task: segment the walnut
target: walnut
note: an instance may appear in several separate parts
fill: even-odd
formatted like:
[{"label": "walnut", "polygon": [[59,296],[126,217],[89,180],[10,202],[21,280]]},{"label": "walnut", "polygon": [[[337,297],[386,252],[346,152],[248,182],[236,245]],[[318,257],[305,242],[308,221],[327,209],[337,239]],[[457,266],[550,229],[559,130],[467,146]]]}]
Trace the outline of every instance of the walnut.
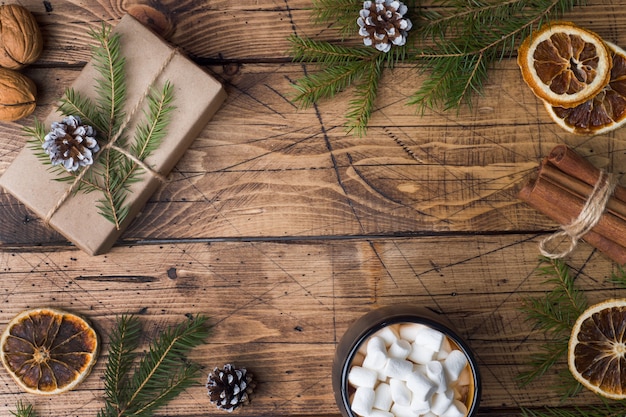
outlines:
[{"label": "walnut", "polygon": [[41,54],[43,47],[43,39],[38,25],[33,15],[25,8],[15,4],[0,6],[0,66],[12,69],[20,69],[27,65],[36,61]]},{"label": "walnut", "polygon": [[33,112],[36,106],[36,87],[32,80],[20,73],[10,69],[0,68],[0,121],[13,121],[28,116]]}]

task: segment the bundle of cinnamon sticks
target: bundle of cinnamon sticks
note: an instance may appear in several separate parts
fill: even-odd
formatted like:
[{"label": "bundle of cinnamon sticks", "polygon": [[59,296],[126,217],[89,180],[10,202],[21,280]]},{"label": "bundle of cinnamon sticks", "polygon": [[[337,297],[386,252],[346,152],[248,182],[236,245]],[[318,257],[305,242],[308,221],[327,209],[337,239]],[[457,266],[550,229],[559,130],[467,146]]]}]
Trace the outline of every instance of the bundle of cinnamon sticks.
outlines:
[{"label": "bundle of cinnamon sticks", "polygon": [[[567,225],[577,218],[591,193],[602,174],[600,170],[570,148],[564,145],[560,145],[555,147],[543,161],[539,169],[537,177],[524,186],[519,193],[519,198],[554,221],[562,225]],[[617,185],[607,203],[604,212],[595,226],[583,236],[583,240],[595,247],[620,265],[626,263],[626,188]]]}]

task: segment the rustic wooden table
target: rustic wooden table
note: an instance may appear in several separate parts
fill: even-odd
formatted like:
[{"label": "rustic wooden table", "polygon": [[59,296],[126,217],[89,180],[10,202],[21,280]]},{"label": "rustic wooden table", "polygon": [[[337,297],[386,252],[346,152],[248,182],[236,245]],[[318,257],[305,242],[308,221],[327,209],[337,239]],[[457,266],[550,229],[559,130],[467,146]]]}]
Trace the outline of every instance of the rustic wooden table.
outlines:
[{"label": "rustic wooden table", "polygon": [[[139,313],[150,338],[188,313],[206,313],[215,327],[207,343],[190,355],[208,370],[230,362],[249,368],[259,381],[252,403],[239,412],[246,416],[337,415],[330,379],[334,347],[351,322],[376,307],[406,302],[424,305],[449,317],[476,352],[483,378],[481,415],[519,415],[521,407],[560,406],[560,394],[548,388],[556,382],[554,374],[522,388],[515,380],[544,341],[544,335],[533,330],[520,309],[522,299],[548,290],[536,272],[539,241],[557,226],[517,199],[517,193],[553,145],[567,143],[598,166],[622,174],[626,161],[626,129],[596,138],[567,134],[551,121],[538,101],[523,82],[514,59],[506,59],[491,68],[483,96],[474,96],[474,107],[448,112],[431,110],[420,116],[405,101],[424,79],[406,64],[385,73],[367,136],[346,135],[343,126],[349,93],[302,111],[290,101],[291,83],[313,67],[291,62],[287,37],[293,33],[332,40],[335,33],[310,21],[309,0],[171,1],[163,0],[159,5],[176,26],[169,39],[224,84],[229,98],[109,254],[91,257],[73,247],[7,194],[0,190],[0,325],[28,307],[55,306],[88,315],[103,336],[103,354],[89,378],[76,390],[51,399],[22,394],[4,370],[0,370],[0,414],[6,417],[20,399],[34,404],[39,416],[90,416],[101,407],[109,331],[119,313]],[[20,0],[37,18],[45,37],[45,50],[39,61],[24,71],[39,86],[37,117],[43,119],[90,58],[88,28],[105,21],[115,25],[131,6],[130,2]],[[615,44],[626,45],[626,0],[592,0],[565,17],[594,30]],[[567,260],[592,302],[619,295],[606,280],[617,266],[583,242]],[[209,401],[202,380],[158,413],[164,416],[223,416]],[[33,122],[32,116],[17,123],[1,123],[0,175],[26,143],[20,128]],[[583,392],[567,405],[598,401],[593,395]]]}]

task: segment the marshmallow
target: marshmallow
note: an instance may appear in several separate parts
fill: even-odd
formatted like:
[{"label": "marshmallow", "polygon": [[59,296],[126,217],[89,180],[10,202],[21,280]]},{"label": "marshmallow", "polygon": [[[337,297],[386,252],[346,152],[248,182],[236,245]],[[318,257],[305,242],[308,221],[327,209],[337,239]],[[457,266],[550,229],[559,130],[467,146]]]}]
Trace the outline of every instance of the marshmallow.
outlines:
[{"label": "marshmallow", "polygon": [[388,353],[390,357],[401,359],[406,359],[412,351],[412,347],[410,343],[403,339],[399,339],[391,344],[388,350]]},{"label": "marshmallow", "polygon": [[403,380],[412,372],[413,368],[412,362],[403,359],[389,358],[383,370],[384,375],[390,378],[395,378]]},{"label": "marshmallow", "polygon": [[453,404],[454,400],[454,395],[453,390],[449,390],[444,392],[440,392],[433,395],[431,403],[431,412],[437,415],[440,415],[447,410]]},{"label": "marshmallow", "polygon": [[412,393],[412,398],[421,401],[425,401],[429,399],[435,391],[437,387],[431,380],[422,374],[418,372],[413,372],[407,376],[406,380],[406,384],[408,388]]},{"label": "marshmallow", "polygon": [[373,408],[378,410],[389,411],[391,407],[392,403],[392,399],[390,389],[390,385],[383,382],[378,385],[375,389],[375,399],[373,404]]},{"label": "marshmallow", "polygon": [[429,400],[423,401],[418,400],[414,397],[413,396],[410,406],[412,410],[415,414],[422,415],[429,412],[430,410],[430,402]]},{"label": "marshmallow", "polygon": [[445,373],[441,362],[434,360],[426,364],[426,374],[429,379],[436,385],[436,392],[444,392],[447,388],[447,382]]},{"label": "marshmallow", "polygon": [[467,358],[465,354],[459,350],[453,350],[447,356],[443,363],[444,370],[448,379],[448,381],[452,382],[458,380],[461,373],[466,366],[468,362]]},{"label": "marshmallow", "polygon": [[394,404],[391,408],[391,413],[396,417],[417,417],[417,414],[413,413],[413,412],[410,406],[402,406],[398,404]]},{"label": "marshmallow", "polygon": [[351,409],[356,413],[361,416],[368,416],[372,410],[375,397],[374,391],[372,388],[362,387],[358,387],[356,390],[351,403]]},{"label": "marshmallow", "polygon": [[463,417],[465,416],[467,412],[467,408],[465,404],[460,401],[457,400],[453,402],[453,403],[446,411],[441,414],[441,417]]},{"label": "marshmallow", "polygon": [[362,367],[374,370],[382,370],[386,363],[388,358],[386,353],[382,351],[374,350],[368,353],[365,357],[362,363]]},{"label": "marshmallow", "polygon": [[403,324],[399,326],[399,334],[402,339],[409,341],[414,341],[420,330],[427,326],[417,323],[406,323],[408,324]]},{"label": "marshmallow", "polygon": [[374,370],[373,370],[358,366],[352,366],[349,371],[348,376],[348,381],[353,385],[357,387],[363,387],[374,388],[378,380],[378,373]]},{"label": "marshmallow", "polygon": [[390,388],[390,392],[393,403],[403,406],[409,406],[411,402],[411,392],[404,381],[398,380],[400,379],[391,378],[389,382]]},{"label": "marshmallow", "polygon": [[395,415],[388,411],[373,409],[369,415],[366,417],[395,417],[393,416]]},{"label": "marshmallow", "polygon": [[425,364],[433,360],[435,355],[435,351],[427,347],[413,343],[411,349],[411,351],[408,356],[408,359],[418,364]]},{"label": "marshmallow", "polygon": [[441,348],[445,337],[443,333],[437,330],[433,329],[429,327],[425,327],[420,330],[416,336],[415,340],[415,344],[427,347],[434,352],[438,352]]},{"label": "marshmallow", "polygon": [[375,333],[375,336],[377,336],[383,339],[385,343],[386,346],[391,346],[391,344],[399,339],[399,335],[398,334],[392,326],[386,326],[381,329]]},{"label": "marshmallow", "polygon": [[366,350],[367,354],[370,354],[374,352],[382,352],[386,354],[387,350],[386,349],[385,341],[383,338],[376,336],[372,336],[368,341],[366,345]]}]

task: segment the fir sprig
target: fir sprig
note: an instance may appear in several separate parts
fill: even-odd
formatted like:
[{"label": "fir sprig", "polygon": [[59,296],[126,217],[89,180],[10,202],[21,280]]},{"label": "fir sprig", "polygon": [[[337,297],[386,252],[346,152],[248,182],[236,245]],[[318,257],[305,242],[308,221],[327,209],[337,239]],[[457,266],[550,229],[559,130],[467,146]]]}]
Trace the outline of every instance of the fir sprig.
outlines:
[{"label": "fir sprig", "polygon": [[18,417],[36,417],[35,411],[34,410],[32,404],[27,404],[23,403],[20,399],[20,401],[18,401],[16,407],[16,411],[10,411],[13,416]]},{"label": "fir sprig", "polygon": [[[368,121],[375,107],[376,93],[384,70],[400,62],[412,64],[425,79],[408,100],[408,104],[415,106],[418,112],[441,107],[445,110],[456,109],[463,105],[471,106],[473,95],[481,93],[491,65],[499,60],[513,55],[520,41],[547,20],[558,18],[576,6],[584,4],[584,0],[539,0],[531,2],[524,0],[439,0],[425,4],[409,1],[405,2],[409,9],[407,15],[413,22],[413,28],[408,34],[407,45],[393,48],[386,54],[366,46],[350,46],[298,36],[290,36],[294,61],[318,64],[318,72],[308,73],[293,84],[297,92],[294,101],[306,107],[325,99],[329,99],[350,87],[354,87],[354,95],[348,110],[346,128],[359,135],[366,133]],[[359,0],[318,0],[313,2],[312,14],[316,22],[337,29],[342,39],[356,44],[360,42],[356,20],[363,3]]]},{"label": "fir sprig", "polygon": [[486,0],[469,2],[462,0],[444,0],[439,2],[440,8],[421,15],[416,34],[420,44],[432,39],[434,45],[429,47],[419,47],[415,57],[418,68],[434,77],[434,82],[426,82],[414,93],[407,103],[417,106],[419,111],[440,106],[447,110],[457,108],[464,104],[471,106],[472,95],[480,93],[487,78],[489,67],[495,62],[513,55],[519,42],[549,19],[557,18],[579,5],[584,4],[584,0],[541,0],[530,2],[523,0]]},{"label": "fir sprig", "polygon": [[[130,211],[127,202],[130,184],[141,180],[142,168],[130,155],[142,163],[157,149],[166,133],[174,107],[173,102],[173,86],[167,81],[160,90],[150,86],[151,90],[146,98],[148,107],[144,112],[145,121],[139,124],[130,145],[123,124],[126,119],[124,108],[126,101],[125,59],[121,53],[121,38],[119,34],[113,33],[111,27],[103,23],[100,28],[91,30],[90,34],[98,44],[93,47],[93,64],[98,75],[95,81],[96,98],[93,100],[69,87],[60,102],[59,110],[60,114],[80,116],[82,123],[92,125],[97,130],[97,137],[102,149],[96,156],[96,161],[81,178],[75,191],[90,192],[99,192],[102,196],[96,204],[100,214],[113,223],[118,230]],[[50,164],[50,158],[41,147],[47,132],[41,121],[35,120],[35,127],[25,129],[25,133],[30,137],[29,146],[43,163]],[[59,166],[53,167],[59,181],[74,182],[79,174],[75,172],[68,172]],[[115,148],[127,149],[128,156]],[[105,146],[115,140],[114,146]]]},{"label": "fir sprig", "polygon": [[[547,279],[543,282],[553,288],[545,292],[544,296],[525,298],[521,309],[526,315],[528,321],[532,323],[534,328],[545,333],[548,340],[541,348],[541,352],[532,355],[530,363],[531,369],[518,375],[519,382],[523,385],[527,385],[543,375],[567,355],[568,343],[572,327],[578,317],[587,307],[587,301],[583,291],[577,288],[575,284],[575,278],[563,260],[542,258],[536,272]],[[570,372],[566,369],[559,373],[559,388],[565,398],[574,395],[582,389],[579,383],[574,379]]]}]

